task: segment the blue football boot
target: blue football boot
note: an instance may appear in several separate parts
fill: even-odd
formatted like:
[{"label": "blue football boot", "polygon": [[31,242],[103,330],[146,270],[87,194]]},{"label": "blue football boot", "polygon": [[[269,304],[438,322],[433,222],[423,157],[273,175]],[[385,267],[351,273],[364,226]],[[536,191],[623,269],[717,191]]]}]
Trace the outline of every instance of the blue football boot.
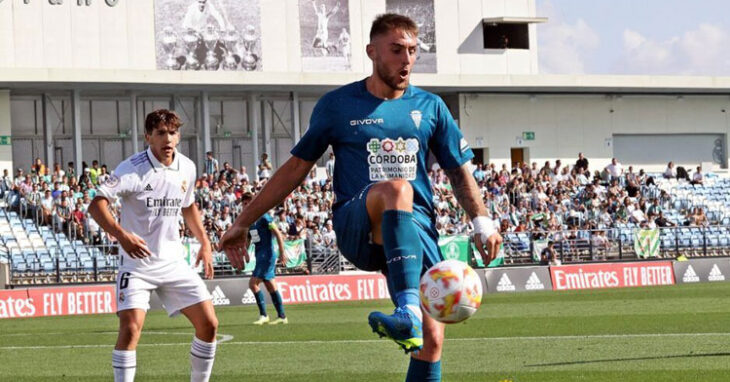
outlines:
[{"label": "blue football boot", "polygon": [[401,346],[406,353],[422,350],[423,344],[422,320],[407,308],[397,307],[392,315],[387,315],[380,312],[374,312],[370,313],[368,320],[373,332],[378,333],[382,339],[383,336],[391,339]]}]

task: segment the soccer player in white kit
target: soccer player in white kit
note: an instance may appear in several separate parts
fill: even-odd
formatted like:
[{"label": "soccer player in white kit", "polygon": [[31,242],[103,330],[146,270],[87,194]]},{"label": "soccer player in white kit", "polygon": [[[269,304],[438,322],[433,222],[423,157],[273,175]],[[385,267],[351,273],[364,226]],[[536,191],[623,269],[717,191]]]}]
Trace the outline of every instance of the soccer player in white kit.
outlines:
[{"label": "soccer player in white kit", "polygon": [[[119,273],[117,277],[117,313],[120,323],[118,338],[112,357],[115,382],[133,382],[136,369],[136,348],[148,309],[151,291],[156,291],[169,315],[184,314],[194,326],[195,333],[190,350],[191,382],[208,381],[212,370],[216,347],[216,334],[218,323],[208,290],[200,277],[183,259],[183,248],[179,232],[179,216],[182,215],[189,229],[202,245],[196,260],[196,265],[203,263],[206,279],[213,276],[211,245],[203,226],[199,212],[194,202],[194,188],[196,176],[195,163],[175,150],[180,138],[179,128],[183,124],[175,113],[164,109],[154,111],[147,115],[145,123],[145,138],[149,146],[147,150],[133,155],[121,163],[107,181],[100,185],[97,195],[87,210],[103,229],[117,239],[121,247]],[[118,224],[109,211],[109,202],[121,201],[121,220]]]},{"label": "soccer player in white kit", "polygon": [[340,5],[339,1],[328,13],[323,2],[320,9],[317,8],[315,0],[312,0],[313,8],[318,20],[317,23],[317,29],[315,37],[313,41],[313,48],[320,48],[322,55],[327,56],[328,55],[330,46],[328,40],[329,40],[328,27],[329,20],[339,9]]}]

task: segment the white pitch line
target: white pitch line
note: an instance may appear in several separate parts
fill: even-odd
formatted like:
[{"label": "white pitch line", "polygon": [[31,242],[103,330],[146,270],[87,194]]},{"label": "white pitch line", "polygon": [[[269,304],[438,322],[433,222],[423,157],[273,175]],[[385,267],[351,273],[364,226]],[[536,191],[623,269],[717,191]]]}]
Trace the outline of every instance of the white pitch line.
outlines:
[{"label": "white pitch line", "polygon": [[[646,334],[622,334],[588,335],[548,336],[526,336],[504,337],[486,337],[458,338],[446,339],[447,342],[486,341],[506,341],[525,340],[529,341],[536,340],[565,340],[588,339],[610,339],[633,338],[680,337],[715,336],[730,336],[730,333],[648,333]],[[381,339],[359,340],[313,340],[291,341],[231,341],[234,336],[220,334],[221,338],[218,342],[227,345],[283,345],[306,344],[347,344],[370,343],[388,343],[387,340]],[[108,344],[94,344],[92,345],[61,345],[39,346],[12,346],[0,347],[0,350],[66,349],[77,348],[101,348],[112,347]],[[138,344],[139,347],[174,346],[189,345],[189,342],[181,342],[177,343]],[[183,334],[181,333],[169,333],[172,334]]]}]

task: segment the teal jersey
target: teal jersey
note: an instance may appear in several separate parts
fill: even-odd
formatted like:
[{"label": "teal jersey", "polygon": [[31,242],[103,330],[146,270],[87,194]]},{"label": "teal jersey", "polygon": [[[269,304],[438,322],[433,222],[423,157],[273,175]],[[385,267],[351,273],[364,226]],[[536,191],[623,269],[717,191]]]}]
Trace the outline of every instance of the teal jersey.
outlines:
[{"label": "teal jersey", "polygon": [[253,224],[249,229],[249,233],[251,236],[251,241],[254,245],[255,249],[255,255],[257,262],[263,259],[275,258],[275,253],[273,250],[274,236],[268,225],[274,220],[267,212]]},{"label": "teal jersey", "polygon": [[366,90],[365,79],[339,88],[324,95],[314,107],[309,128],[290,154],[308,161],[317,161],[331,144],[336,157],[333,180],[333,186],[336,197],[335,209],[344,202],[352,198],[371,183],[398,178],[408,180],[414,189],[414,211],[417,217],[428,219],[424,223],[433,222],[433,199],[427,166],[430,151],[441,167],[448,170],[459,167],[473,158],[473,153],[441,98],[414,86],[409,86],[400,99],[384,100],[377,98]]}]

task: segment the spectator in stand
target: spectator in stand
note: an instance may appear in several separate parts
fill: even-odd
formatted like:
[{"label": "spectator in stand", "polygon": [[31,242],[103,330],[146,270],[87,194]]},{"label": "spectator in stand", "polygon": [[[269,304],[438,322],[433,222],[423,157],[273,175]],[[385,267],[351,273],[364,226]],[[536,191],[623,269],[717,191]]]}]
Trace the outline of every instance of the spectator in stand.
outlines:
[{"label": "spectator in stand", "polygon": [[101,166],[97,179],[98,183],[98,184],[102,184],[109,179],[110,175],[108,172],[108,168],[105,164]]},{"label": "spectator in stand", "polygon": [[664,216],[663,211],[660,210],[656,219],[655,218],[655,223],[657,227],[675,227],[676,225],[675,223],[669,220]]},{"label": "spectator in stand", "polygon": [[676,178],[677,174],[677,172],[674,163],[670,161],[667,166],[662,176],[666,179],[672,179]]},{"label": "spectator in stand", "polygon": [[96,159],[92,161],[92,166],[89,170],[89,179],[94,187],[98,186],[99,184],[99,179],[98,179],[101,172],[100,168],[99,167],[99,163]]},{"label": "spectator in stand", "polygon": [[46,167],[43,163],[41,159],[42,158],[36,158],[35,162],[31,169],[41,176],[45,175],[46,173]]},{"label": "spectator in stand", "polygon": [[241,166],[240,170],[236,175],[236,177],[239,182],[240,183],[244,181],[245,180],[246,182],[250,182],[249,175],[247,174],[247,170],[245,166]]},{"label": "spectator in stand", "polygon": [[86,241],[85,228],[84,230],[85,218],[85,212],[82,204],[80,201],[76,203],[75,208],[71,215],[71,223],[73,226],[73,232],[75,232],[76,236],[74,239],[78,239]]},{"label": "spectator in stand", "polygon": [[76,177],[74,165],[74,162],[68,162],[67,167],[67,171],[66,169],[65,174],[66,178],[70,180],[71,179]]},{"label": "spectator in stand", "polygon": [[208,151],[207,153],[206,151],[206,158],[204,162],[204,165],[205,173],[210,175],[213,174],[218,174],[219,172],[219,167],[218,160],[213,157],[213,153],[212,151]]},{"label": "spectator in stand", "polygon": [[329,157],[327,161],[325,166],[327,179],[332,179],[334,173],[335,161],[335,156],[333,152],[330,152]]},{"label": "spectator in stand", "polygon": [[54,163],[54,168],[52,174],[52,176],[54,176],[59,180],[64,178],[65,176],[65,172],[66,171],[62,170],[60,163]]},{"label": "spectator in stand", "polygon": [[584,156],[582,152],[581,152],[579,153],[578,154],[578,158],[575,164],[575,168],[577,169],[581,169],[584,170],[582,171],[587,173],[588,171],[588,161]]},{"label": "spectator in stand", "polygon": [[232,184],[234,179],[236,178],[237,170],[232,167],[229,162],[224,162],[223,168],[224,169],[220,171],[219,179],[225,179],[228,184]]},{"label": "spectator in stand", "polygon": [[691,184],[696,185],[703,185],[704,177],[701,166],[697,166],[696,169],[697,171],[693,175]]},{"label": "spectator in stand", "polygon": [[3,169],[3,173],[2,178],[0,181],[0,197],[4,196],[6,192],[8,192],[13,189],[13,183],[12,178],[9,174],[9,173],[8,169]]},{"label": "spectator in stand", "polygon": [[552,265],[554,266],[559,265],[560,261],[557,258],[557,254],[554,248],[555,242],[553,241],[549,241],[547,246],[541,251],[540,262],[541,265]]},{"label": "spectator in stand", "polygon": [[259,181],[266,180],[271,177],[270,170],[264,163],[258,165],[258,168],[257,177]]},{"label": "spectator in stand", "polygon": [[620,163],[616,158],[612,158],[611,164],[607,165],[605,169],[610,177],[611,180],[616,179],[620,179],[620,178],[623,173],[624,172],[623,167]]},{"label": "spectator in stand", "polygon": [[54,227],[57,232],[65,232],[68,227],[68,223],[71,215],[71,211],[68,202],[68,198],[62,198],[59,203],[55,205],[53,217],[54,223]]},{"label": "spectator in stand", "polygon": [[85,167],[83,171],[83,173],[79,178],[78,184],[86,185],[91,182],[90,177],[91,168]]}]

